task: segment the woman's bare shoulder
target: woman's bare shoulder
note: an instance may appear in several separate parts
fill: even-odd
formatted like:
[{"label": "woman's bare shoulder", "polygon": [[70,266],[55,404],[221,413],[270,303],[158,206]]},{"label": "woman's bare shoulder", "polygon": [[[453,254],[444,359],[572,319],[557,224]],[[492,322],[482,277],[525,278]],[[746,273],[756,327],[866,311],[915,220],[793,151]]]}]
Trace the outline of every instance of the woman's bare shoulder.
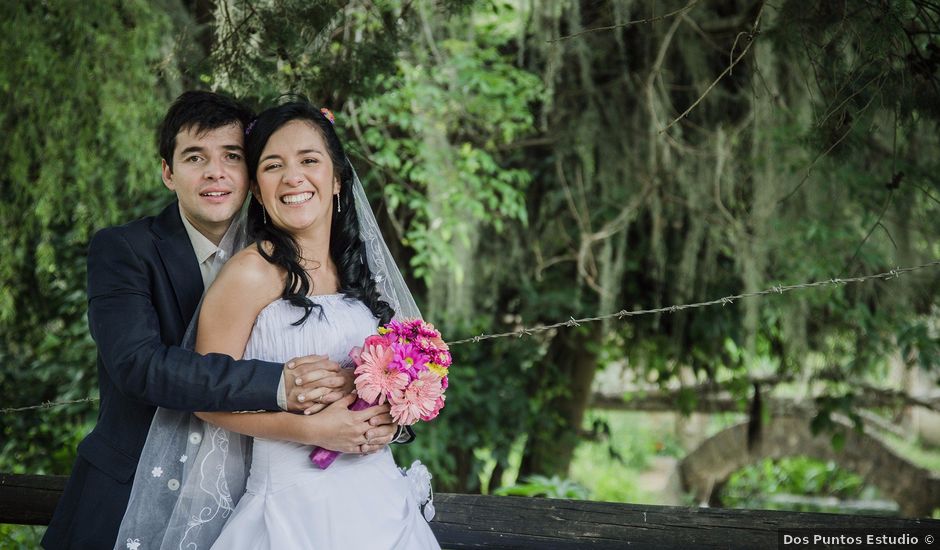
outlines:
[{"label": "woman's bare shoulder", "polygon": [[280,297],[283,289],[284,279],[279,268],[265,259],[254,245],[250,245],[234,255],[223,267],[210,290],[217,289],[229,296],[237,296],[239,300],[247,300],[262,307]]}]

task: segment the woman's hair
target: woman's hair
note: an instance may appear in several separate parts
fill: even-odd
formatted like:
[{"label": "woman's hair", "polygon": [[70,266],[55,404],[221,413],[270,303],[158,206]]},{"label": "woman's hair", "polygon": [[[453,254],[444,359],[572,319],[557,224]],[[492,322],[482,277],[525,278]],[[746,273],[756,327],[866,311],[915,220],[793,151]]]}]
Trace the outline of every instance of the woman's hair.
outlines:
[{"label": "woman's hair", "polygon": [[[300,120],[307,123],[320,134],[326,144],[336,174],[340,181],[340,193],[333,198],[341,206],[341,212],[333,211],[329,249],[329,253],[338,270],[340,291],[344,296],[362,301],[382,324],[389,323],[395,311],[381,299],[367,262],[366,247],[359,235],[359,223],[353,195],[353,172],[332,123],[316,108],[304,101],[295,101],[267,109],[248,127],[246,138],[246,158],[249,177],[256,182],[260,156],[270,137],[279,129],[291,121]],[[260,254],[268,261],[284,270],[288,276],[281,296],[293,305],[304,309],[304,315],[294,325],[302,325],[315,307],[323,308],[310,300],[311,281],[300,263],[300,249],[292,235],[271,223],[265,223],[262,204],[251,194],[247,215],[247,236],[254,241]],[[265,242],[270,243],[270,249],[266,251]]]}]

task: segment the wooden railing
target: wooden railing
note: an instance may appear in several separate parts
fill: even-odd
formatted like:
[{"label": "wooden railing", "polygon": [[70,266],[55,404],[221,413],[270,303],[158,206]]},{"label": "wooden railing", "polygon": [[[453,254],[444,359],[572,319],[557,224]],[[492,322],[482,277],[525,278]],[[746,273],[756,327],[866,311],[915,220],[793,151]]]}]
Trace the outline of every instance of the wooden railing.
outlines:
[{"label": "wooden railing", "polygon": [[[503,497],[438,493],[435,497],[437,513],[431,525],[443,548],[546,549],[612,549],[617,548],[666,550],[671,549],[778,549],[778,532],[782,529],[900,529],[940,534],[940,520],[911,519],[832,514],[641,505],[539,498]],[[0,523],[44,525],[48,522],[67,479],[63,476],[41,476],[0,474]]]}]

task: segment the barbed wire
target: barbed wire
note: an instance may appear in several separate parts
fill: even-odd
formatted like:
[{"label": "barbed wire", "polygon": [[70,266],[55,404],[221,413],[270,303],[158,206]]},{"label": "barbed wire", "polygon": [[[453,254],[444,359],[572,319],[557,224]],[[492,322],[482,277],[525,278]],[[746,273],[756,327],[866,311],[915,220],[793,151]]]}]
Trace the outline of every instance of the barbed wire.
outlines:
[{"label": "barbed wire", "polygon": [[776,294],[782,294],[793,290],[858,283],[870,280],[887,280],[896,279],[902,274],[940,265],[940,259],[931,262],[915,266],[902,268],[898,267],[887,272],[857,277],[837,278],[807,283],[787,285],[777,285],[764,290],[727,296],[707,301],[687,304],[666,306],[660,308],[628,311],[624,310],[600,316],[576,319],[572,317],[566,321],[535,327],[526,327],[509,332],[493,334],[484,334],[447,343],[451,346],[513,336],[519,338],[563,327],[575,327],[583,324],[613,319],[621,320],[628,317],[660,313],[673,313],[690,309],[719,305],[727,305],[741,299]]},{"label": "barbed wire", "polygon": [[13,408],[6,408],[0,409],[0,414],[12,413],[33,410],[50,408],[60,406],[90,402],[94,402],[100,399],[97,397],[87,397],[85,398],[59,402],[47,401],[37,405],[26,406]]},{"label": "barbed wire", "polygon": [[[897,279],[903,274],[932,267],[940,266],[940,259],[923,264],[904,268],[898,267],[882,273],[846,278],[834,278],[813,282],[788,285],[777,285],[764,290],[727,296],[708,301],[638,310],[621,310],[614,313],[592,317],[578,318],[570,317],[569,320],[535,327],[525,327],[509,332],[489,334],[483,334],[460,340],[448,342],[449,346],[474,343],[501,338],[514,337],[520,338],[564,327],[574,327],[590,323],[613,319],[621,320],[625,318],[660,313],[674,313],[685,310],[712,306],[733,304],[737,300],[774,294],[781,294],[795,290],[859,283],[871,280],[888,280]],[[38,405],[0,409],[0,414],[11,413],[50,408],[58,406],[98,401],[96,396],[82,399],[59,402],[48,401]]]},{"label": "barbed wire", "polygon": [[682,15],[696,5],[701,0],[690,0],[684,7],[665,14],[644,19],[633,20],[609,26],[589,28],[573,34],[561,36],[555,39],[547,40],[548,44],[567,40],[590,33],[615,29],[638,24],[657,22],[677,15]]}]

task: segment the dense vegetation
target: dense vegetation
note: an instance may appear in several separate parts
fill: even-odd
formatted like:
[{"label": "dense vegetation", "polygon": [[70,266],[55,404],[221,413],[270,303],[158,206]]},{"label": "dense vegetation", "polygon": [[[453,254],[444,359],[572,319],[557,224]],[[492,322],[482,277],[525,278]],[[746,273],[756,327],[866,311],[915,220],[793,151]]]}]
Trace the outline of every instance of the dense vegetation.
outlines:
[{"label": "dense vegetation", "polygon": [[[929,0],[813,0],[530,1],[436,2],[384,1],[161,2],[14,2],[2,21],[0,183],[0,398],[6,407],[79,398],[96,393],[94,351],[84,321],[84,250],[93,230],[154,212],[172,197],[160,186],[153,131],[164,107],[183,88],[204,87],[233,92],[262,106],[291,91],[333,108],[347,145],[425,314],[453,339],[630,309],[694,302],[784,284],[881,272],[940,259],[940,142],[940,6]],[[858,403],[881,399],[889,370],[922,370],[934,381],[940,361],[936,267],[891,280],[810,290],[700,309],[557,329],[533,336],[458,345],[446,414],[398,459],[419,456],[433,468],[439,490],[495,491],[515,449],[522,475],[566,476],[581,430],[596,371],[626,362],[640,381],[723,388],[739,398],[742,409],[783,382],[814,402],[817,428],[827,429],[830,412],[856,417]],[[76,442],[94,419],[94,402],[3,416],[0,471],[67,473]],[[676,407],[694,411],[699,396],[685,391]],[[903,392],[880,404],[897,408],[908,399]]]}]

